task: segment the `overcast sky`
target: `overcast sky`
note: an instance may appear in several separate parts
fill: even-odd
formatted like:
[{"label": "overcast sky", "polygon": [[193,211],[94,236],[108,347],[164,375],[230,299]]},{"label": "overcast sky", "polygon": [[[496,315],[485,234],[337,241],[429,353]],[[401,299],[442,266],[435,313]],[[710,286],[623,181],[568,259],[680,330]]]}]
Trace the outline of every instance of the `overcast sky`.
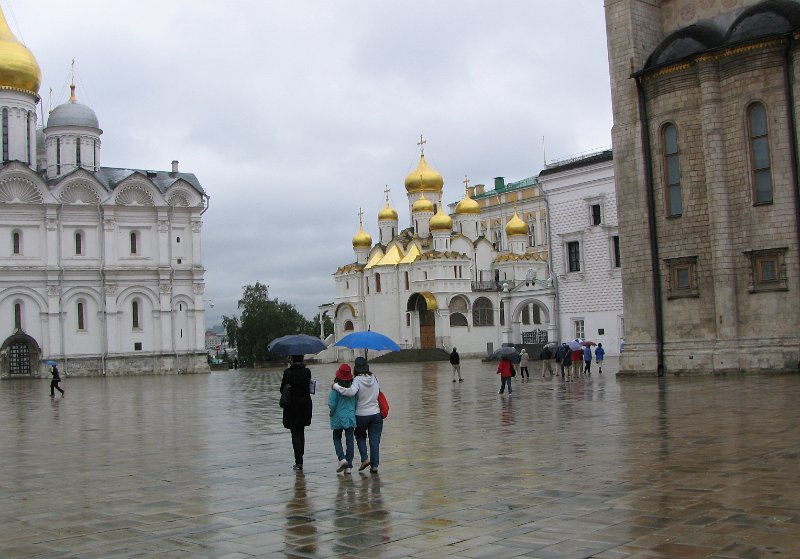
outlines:
[{"label": "overcast sky", "polygon": [[44,74],[40,93],[46,110],[68,100],[71,60],[75,61],[78,100],[94,108],[103,131],[102,165],[168,171],[173,158],[180,161],[180,171],[194,173],[211,197],[202,232],[207,297],[216,305],[207,311],[207,326],[219,323],[222,314],[233,315],[244,286],[259,281],[270,286],[270,295],[291,303],[310,319],[319,305],[333,301],[335,269],[354,260],[351,240],[358,227],[358,209],[363,206],[366,230],[377,240],[377,213],[383,205],[386,184],[403,228],[409,225],[404,177],[417,166],[419,134],[426,138],[426,160],[445,178],[444,203],[458,201],[463,195],[465,174],[473,184],[490,184],[497,175],[513,182],[536,174],[542,169],[544,140],[548,160],[609,146],[612,121],[602,0],[384,0],[226,0],[0,0],[11,29],[33,52]]}]

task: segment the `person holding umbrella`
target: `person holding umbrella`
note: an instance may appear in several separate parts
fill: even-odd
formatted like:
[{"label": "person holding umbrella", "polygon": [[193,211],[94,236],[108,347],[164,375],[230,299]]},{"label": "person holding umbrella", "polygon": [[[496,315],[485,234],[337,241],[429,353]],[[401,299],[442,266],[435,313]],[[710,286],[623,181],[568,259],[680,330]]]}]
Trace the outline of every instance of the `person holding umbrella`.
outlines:
[{"label": "person holding umbrella", "polygon": [[[380,446],[383,422],[378,403],[378,398],[380,387],[378,380],[370,371],[367,360],[363,357],[356,357],[353,369],[355,376],[351,386],[344,387],[335,382],[331,387],[343,396],[357,396],[356,403],[356,420],[355,437],[361,460],[359,472],[369,467],[371,473],[377,473],[380,462]],[[367,438],[369,442],[369,453],[367,449]]]},{"label": "person holding umbrella", "polygon": [[289,395],[283,409],[283,426],[291,431],[292,444],[294,452],[295,463],[293,469],[299,472],[303,470],[303,460],[305,440],[304,435],[304,428],[311,425],[312,413],[312,402],[309,389],[311,378],[311,371],[305,366],[302,355],[291,355],[291,365],[284,371],[280,387],[281,394],[288,389]]},{"label": "person holding umbrella", "polygon": [[498,365],[497,374],[500,374],[501,378],[501,385],[499,394],[503,394],[507,384],[509,396],[513,392],[511,383],[512,373],[512,364],[508,357],[503,356],[500,360]]},{"label": "person holding umbrella", "polygon": [[59,385],[61,379],[57,365],[54,361],[51,366],[51,372],[52,378],[50,386],[50,396],[54,397],[56,389],[64,396],[65,392]]}]

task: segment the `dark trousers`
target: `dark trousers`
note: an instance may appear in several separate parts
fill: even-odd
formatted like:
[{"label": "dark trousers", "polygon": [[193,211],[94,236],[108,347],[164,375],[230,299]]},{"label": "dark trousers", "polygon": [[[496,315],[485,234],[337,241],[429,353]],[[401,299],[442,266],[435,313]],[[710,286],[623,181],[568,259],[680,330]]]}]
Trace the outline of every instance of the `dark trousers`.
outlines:
[{"label": "dark trousers", "polygon": [[64,392],[59,386],[60,379],[59,381],[55,379],[51,381],[50,388],[50,395],[54,397],[55,390],[58,390],[63,396]]},{"label": "dark trousers", "polygon": [[527,365],[526,367],[521,367],[520,370],[520,377],[522,378],[526,376],[526,374],[528,378],[530,378],[530,374],[529,373]]},{"label": "dark trousers", "polygon": [[304,427],[291,429],[292,444],[294,452],[295,463],[299,465],[303,465],[304,446],[305,442],[304,431]]},{"label": "dark trousers", "polygon": [[509,394],[513,392],[512,388],[511,379],[513,377],[504,377],[506,378],[501,377],[501,387],[499,393],[503,393],[506,386],[507,384],[508,388],[508,392]]}]

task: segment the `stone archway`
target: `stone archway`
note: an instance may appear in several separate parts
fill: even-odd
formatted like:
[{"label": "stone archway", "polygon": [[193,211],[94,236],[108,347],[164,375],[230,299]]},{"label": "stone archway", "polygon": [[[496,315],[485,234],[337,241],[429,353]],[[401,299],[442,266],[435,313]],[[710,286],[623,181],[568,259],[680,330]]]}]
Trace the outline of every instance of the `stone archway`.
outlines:
[{"label": "stone archway", "polygon": [[435,297],[430,292],[414,293],[409,299],[407,305],[407,311],[417,313],[419,320],[419,336],[421,349],[429,349],[436,348],[436,324],[434,312],[438,307]]},{"label": "stone archway", "polygon": [[0,377],[5,378],[21,378],[34,376],[38,371],[38,365],[41,354],[41,350],[36,340],[24,332],[18,330],[4,341],[0,349]]}]

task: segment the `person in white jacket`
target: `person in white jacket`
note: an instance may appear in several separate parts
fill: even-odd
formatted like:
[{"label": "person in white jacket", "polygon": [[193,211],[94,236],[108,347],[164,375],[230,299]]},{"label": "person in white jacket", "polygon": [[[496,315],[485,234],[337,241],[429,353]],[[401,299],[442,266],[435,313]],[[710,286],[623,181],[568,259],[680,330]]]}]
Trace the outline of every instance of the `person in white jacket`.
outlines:
[{"label": "person in white jacket", "polygon": [[[380,460],[380,444],[383,422],[378,403],[378,396],[380,388],[377,378],[370,372],[368,363],[364,357],[359,357],[355,360],[353,369],[355,376],[351,386],[346,388],[334,383],[332,388],[344,396],[356,396],[356,420],[355,437],[361,459],[360,472],[369,467],[371,473],[377,473]],[[369,442],[369,453],[367,449],[367,438]]]}]

